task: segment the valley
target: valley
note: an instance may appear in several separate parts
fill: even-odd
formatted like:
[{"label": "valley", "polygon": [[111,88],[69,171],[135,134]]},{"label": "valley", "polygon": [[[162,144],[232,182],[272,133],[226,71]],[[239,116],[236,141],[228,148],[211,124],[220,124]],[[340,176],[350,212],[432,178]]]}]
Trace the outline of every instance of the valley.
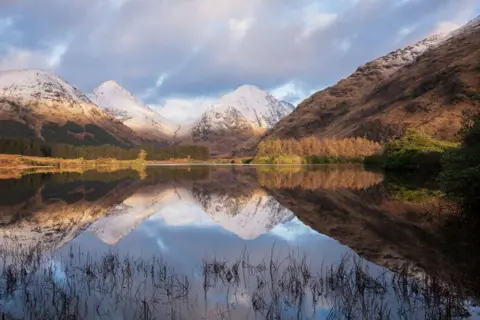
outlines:
[{"label": "valley", "polygon": [[45,1],[0,1],[0,320],[183,319],[428,320],[480,320],[480,215],[480,5],[477,0],[304,0],[300,1],[228,0],[171,0]]},{"label": "valley", "polygon": [[[162,116],[159,111],[148,106],[114,80],[104,82],[87,96],[58,76],[37,70],[0,71],[0,138],[34,140],[78,146],[110,145],[122,148],[150,147],[163,148],[178,146],[200,146],[208,148],[211,157],[231,159],[234,163],[236,157],[261,157],[258,147],[272,140],[286,141],[290,139],[340,139],[361,138],[382,144],[389,139],[402,137],[409,128],[419,129],[436,139],[458,140],[457,134],[465,117],[473,116],[480,103],[476,89],[478,85],[478,37],[480,23],[478,18],[454,32],[429,37],[419,42],[397,50],[361,66],[350,76],[335,85],[314,94],[295,107],[252,85],[243,85],[214,102],[195,121],[187,123],[175,123]],[[284,156],[274,163],[298,161],[285,158],[312,156],[323,159],[327,157],[348,158],[343,150],[325,151],[308,155],[290,148],[288,151],[271,149],[274,157]],[[379,148],[364,156],[372,156],[379,152]]]}]

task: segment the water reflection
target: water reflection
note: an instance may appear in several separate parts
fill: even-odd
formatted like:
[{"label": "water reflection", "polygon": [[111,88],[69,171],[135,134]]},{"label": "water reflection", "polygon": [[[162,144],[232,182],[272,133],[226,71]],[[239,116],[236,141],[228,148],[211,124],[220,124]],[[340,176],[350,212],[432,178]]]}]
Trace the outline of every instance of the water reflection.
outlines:
[{"label": "water reflection", "polygon": [[[440,200],[404,201],[398,196],[406,192],[378,173],[368,172],[356,166],[326,167],[196,167],[154,167],[143,173],[128,170],[108,173],[26,175],[19,179],[1,179],[0,229],[3,264],[1,283],[0,309],[15,317],[66,318],[73,314],[80,318],[138,318],[209,319],[266,317],[270,319],[355,318],[432,319],[462,317],[470,310],[463,308],[468,294],[451,276],[460,274],[458,267],[442,266],[449,257],[437,228],[442,219],[432,223],[432,212],[443,205]],[[52,285],[63,299],[64,309],[40,308],[37,295],[52,301]],[[33,286],[25,290],[26,276]]]}]

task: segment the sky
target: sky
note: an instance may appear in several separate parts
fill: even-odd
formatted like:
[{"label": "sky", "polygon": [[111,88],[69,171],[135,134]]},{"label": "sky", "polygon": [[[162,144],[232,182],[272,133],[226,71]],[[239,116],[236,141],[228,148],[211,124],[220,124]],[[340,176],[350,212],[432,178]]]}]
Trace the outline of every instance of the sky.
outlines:
[{"label": "sky", "polygon": [[176,122],[191,121],[216,99],[244,84],[254,85],[271,92],[277,97],[296,104],[313,93],[335,83],[352,73],[359,66],[375,58],[439,32],[447,32],[464,24],[480,14],[480,2],[476,0],[41,0],[0,0],[0,70],[34,68],[56,73],[87,94],[104,81],[114,80],[146,103],[158,109],[160,113]]}]

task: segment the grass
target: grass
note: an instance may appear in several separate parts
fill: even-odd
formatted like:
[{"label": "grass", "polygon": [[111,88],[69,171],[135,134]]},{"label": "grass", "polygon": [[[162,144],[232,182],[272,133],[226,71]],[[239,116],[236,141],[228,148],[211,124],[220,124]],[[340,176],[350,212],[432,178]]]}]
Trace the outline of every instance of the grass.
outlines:
[{"label": "grass", "polygon": [[132,160],[119,160],[110,158],[106,159],[86,160],[82,158],[76,159],[66,159],[54,158],[38,157],[14,155],[0,155],[0,168],[43,168],[47,167],[56,168],[89,168],[108,167],[135,168],[145,166],[147,162],[138,159]]},{"label": "grass", "polygon": [[83,173],[87,171],[94,170],[101,172],[112,172],[125,169],[131,169],[137,171],[142,179],[146,174],[146,162],[138,159],[134,160],[99,159],[95,160],[73,159],[62,159],[39,157],[34,157],[14,155],[0,155],[0,179],[19,178],[26,174],[41,173],[65,173],[70,172]]},{"label": "grass", "polygon": [[[402,318],[449,319],[466,317],[468,313],[466,304],[469,299],[461,289],[446,284],[436,278],[422,273],[407,265],[394,274],[384,269],[373,273],[368,264],[356,255],[347,254],[334,264],[321,264],[317,269],[313,268],[307,255],[297,252],[292,252],[282,259],[276,258],[275,247],[260,261],[253,262],[249,252],[244,249],[237,258],[230,261],[216,257],[205,258],[194,274],[199,274],[198,286],[193,279],[178,273],[161,257],[140,258],[127,255],[123,256],[113,250],[99,256],[95,256],[70,245],[68,255],[45,255],[37,248],[0,247],[0,315],[6,319],[70,319],[113,318],[146,319],[185,318],[180,314],[196,315],[200,318],[234,318],[236,308],[245,305],[252,310],[254,318],[277,319],[290,318],[291,314],[300,319],[315,318],[318,305],[327,306],[328,319],[389,319],[399,314]],[[202,309],[205,303],[211,304],[208,310]],[[238,306],[237,300],[246,301]],[[202,317],[203,312],[211,312]]]}]

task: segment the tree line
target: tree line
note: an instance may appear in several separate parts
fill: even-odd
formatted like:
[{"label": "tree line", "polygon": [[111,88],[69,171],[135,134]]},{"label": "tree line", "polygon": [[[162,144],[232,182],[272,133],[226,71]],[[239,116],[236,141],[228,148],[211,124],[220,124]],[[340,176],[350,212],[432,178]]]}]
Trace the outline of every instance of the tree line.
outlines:
[{"label": "tree line", "polygon": [[75,146],[68,144],[52,143],[48,143],[38,140],[24,140],[18,139],[0,138],[0,154],[15,154],[27,156],[48,157],[68,159],[77,159],[82,158],[87,160],[91,160],[105,158],[113,158],[119,160],[131,160],[138,159],[143,149],[143,157],[148,161],[191,158],[197,160],[206,160],[210,158],[210,153],[208,147],[204,146],[190,145],[183,145],[167,147],[160,147],[153,145],[148,145],[132,148],[123,148],[109,145],[95,146]]},{"label": "tree line", "polygon": [[274,139],[266,140],[259,143],[258,147],[257,156],[259,157],[280,156],[278,155],[309,157],[313,156],[328,157],[359,158],[369,156],[380,152],[382,148],[381,144],[359,137],[355,138],[335,139],[328,138],[322,139],[312,136],[299,139],[284,139],[286,140]]}]

